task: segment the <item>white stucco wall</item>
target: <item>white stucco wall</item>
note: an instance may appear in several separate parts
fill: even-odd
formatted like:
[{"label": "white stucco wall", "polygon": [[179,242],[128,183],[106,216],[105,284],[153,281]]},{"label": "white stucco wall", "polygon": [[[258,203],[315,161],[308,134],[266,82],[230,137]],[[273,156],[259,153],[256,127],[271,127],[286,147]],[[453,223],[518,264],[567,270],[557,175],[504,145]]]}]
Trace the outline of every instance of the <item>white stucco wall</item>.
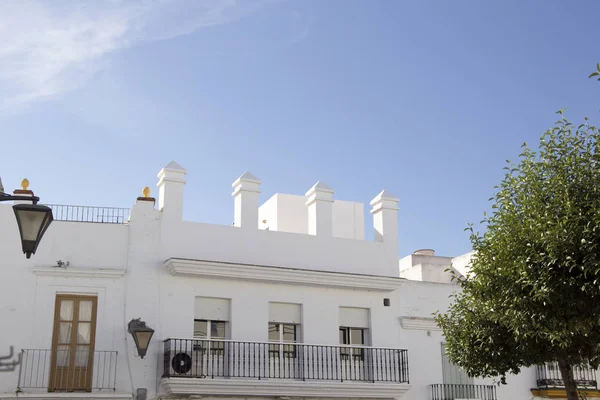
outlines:
[{"label": "white stucco wall", "polygon": [[[250,283],[239,280],[211,279],[196,277],[169,277],[164,270],[165,279],[160,288],[160,331],[161,339],[172,337],[193,337],[194,302],[195,296],[225,298],[231,299],[231,321],[230,332],[232,340],[268,342],[268,318],[269,302],[302,304],[302,314],[301,335],[305,343],[328,345],[339,345],[339,307],[355,307],[370,309],[371,340],[372,346],[385,347],[396,347],[397,343],[396,333],[398,329],[395,307],[383,307],[383,299],[391,295],[377,292],[343,289],[311,287],[304,285],[282,284],[277,285],[259,282]],[[177,313],[169,312],[175,308],[179,309]]]},{"label": "white stucco wall", "polygon": [[464,276],[466,276],[470,270],[470,263],[474,253],[471,252],[452,258],[452,267]]},{"label": "white stucco wall", "polygon": [[[275,231],[304,234],[308,234],[308,210],[306,204],[306,197],[304,196],[277,193],[259,207],[259,220],[261,223],[261,227],[268,226],[270,231]],[[360,240],[364,239],[365,230],[364,223],[364,205],[361,203],[348,201],[334,200],[332,206],[333,228],[333,236],[339,238],[355,239]],[[267,220],[266,225],[261,222]]]},{"label": "white stucco wall", "polygon": [[[80,293],[98,295],[97,335],[96,350],[119,350],[119,364],[124,367],[124,324],[123,317],[125,289],[123,279],[100,279],[69,277],[57,277],[35,274],[34,270],[55,266],[57,260],[71,261],[70,269],[125,269],[127,264],[128,230],[127,225],[117,225],[65,222],[55,221],[47,232],[36,254],[28,261],[22,253],[18,230],[11,206],[5,203],[0,205],[0,253],[3,257],[0,263],[0,318],[3,322],[0,331],[0,356],[6,354],[11,344],[17,352],[23,349],[49,349],[51,344],[55,298],[57,293]],[[14,372],[0,372],[0,393],[13,392],[17,388],[18,370]],[[121,391],[130,392],[129,380],[117,380]]]},{"label": "white stucco wall", "polygon": [[397,269],[388,263],[383,250],[383,242],[362,241],[331,237],[321,237],[293,233],[259,230],[245,230],[230,226],[214,225],[188,222],[174,224],[173,229],[178,235],[162,235],[161,248],[163,260],[174,255],[178,257],[262,265],[374,275],[397,276]]},{"label": "white stucco wall", "polygon": [[271,197],[259,207],[259,229],[263,230],[267,229],[269,230],[278,231],[277,209],[277,203],[278,195],[276,194]]},{"label": "white stucco wall", "polygon": [[417,254],[412,254],[402,258],[399,262],[399,266],[400,276],[407,279],[429,282],[446,283],[452,283],[452,275],[446,270],[451,267],[453,258],[449,257],[445,257]]}]

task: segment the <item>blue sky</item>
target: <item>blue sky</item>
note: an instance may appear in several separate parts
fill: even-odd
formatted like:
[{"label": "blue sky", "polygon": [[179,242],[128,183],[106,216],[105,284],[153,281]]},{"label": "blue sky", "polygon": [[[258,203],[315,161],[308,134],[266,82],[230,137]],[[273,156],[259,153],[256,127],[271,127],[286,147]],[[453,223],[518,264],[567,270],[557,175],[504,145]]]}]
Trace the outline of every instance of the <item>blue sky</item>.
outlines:
[{"label": "blue sky", "polygon": [[[262,179],[263,202],[276,192],[302,194],[319,179],[334,188],[336,199],[368,202],[384,187],[399,197],[400,255],[422,248],[435,248],[440,255],[459,255],[471,249],[464,227],[481,219],[507,159],[515,159],[524,140],[533,143],[556,120],[555,111],[566,106],[568,118],[578,122],[587,114],[598,124],[600,84],[587,78],[600,60],[600,1],[440,1],[330,0],[88,1],[2,1],[0,16],[0,171],[6,190],[14,189],[27,176],[35,193],[48,203],[130,207],[146,184],[156,193],[156,172],[173,159],[188,169],[184,218],[209,223],[232,224],[231,183],[247,169]],[[372,237],[370,215],[366,213],[367,236]]]}]

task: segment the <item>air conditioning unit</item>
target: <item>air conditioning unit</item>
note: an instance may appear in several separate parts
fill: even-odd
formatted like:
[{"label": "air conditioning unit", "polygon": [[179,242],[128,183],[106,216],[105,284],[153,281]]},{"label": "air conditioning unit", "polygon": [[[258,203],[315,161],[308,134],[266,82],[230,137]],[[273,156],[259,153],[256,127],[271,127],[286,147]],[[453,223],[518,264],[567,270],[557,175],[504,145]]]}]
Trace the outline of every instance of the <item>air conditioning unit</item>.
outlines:
[{"label": "air conditioning unit", "polygon": [[228,363],[227,352],[223,342],[214,342],[199,340],[195,340],[184,343],[175,343],[165,354],[165,376],[168,372],[168,377],[187,377],[204,378],[207,376],[216,377],[214,376],[222,377],[227,376],[228,370]]},{"label": "air conditioning unit", "polygon": [[193,374],[192,369],[194,365],[194,356],[193,351],[188,351],[172,350],[170,355],[169,372],[171,377],[184,376],[189,376]]},{"label": "air conditioning unit", "polygon": [[169,355],[169,369],[170,377],[187,376],[204,377],[205,373],[203,370],[203,353],[199,345],[193,345],[191,349],[190,347],[184,348],[172,348]]}]

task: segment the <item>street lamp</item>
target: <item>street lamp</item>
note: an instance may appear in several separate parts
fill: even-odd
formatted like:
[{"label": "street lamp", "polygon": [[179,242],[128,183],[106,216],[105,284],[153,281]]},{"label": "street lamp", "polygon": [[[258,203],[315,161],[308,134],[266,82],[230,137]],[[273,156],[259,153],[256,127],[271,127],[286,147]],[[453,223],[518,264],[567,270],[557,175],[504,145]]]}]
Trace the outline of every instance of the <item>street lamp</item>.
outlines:
[{"label": "street lamp", "polygon": [[128,332],[133,336],[138,353],[142,359],[143,359],[147,352],[148,346],[154,331],[152,328],[147,327],[145,322],[139,318],[137,319],[133,319],[129,322],[128,327]]},{"label": "street lamp", "polygon": [[[32,202],[32,204],[14,204],[13,208],[18,226],[22,244],[22,249],[28,260],[32,254],[34,254],[45,232],[53,220],[52,210],[48,206],[38,205],[39,197],[35,196],[11,195],[4,193],[1,181],[0,179],[0,202],[19,200]],[[26,182],[25,178],[23,181]]]}]

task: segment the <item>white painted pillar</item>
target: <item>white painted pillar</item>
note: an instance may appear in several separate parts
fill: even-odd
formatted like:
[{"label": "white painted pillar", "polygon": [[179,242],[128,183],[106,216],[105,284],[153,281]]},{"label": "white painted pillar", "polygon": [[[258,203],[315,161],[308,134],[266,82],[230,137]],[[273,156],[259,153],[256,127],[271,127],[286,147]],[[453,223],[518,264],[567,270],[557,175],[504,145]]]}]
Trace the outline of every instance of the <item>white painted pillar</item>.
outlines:
[{"label": "white painted pillar", "polygon": [[[154,208],[155,199],[151,197],[149,188],[144,188],[143,196],[139,197],[131,210],[129,225],[129,241],[127,259],[127,273],[124,278],[124,323],[114,334],[118,344],[123,342],[125,352],[119,349],[119,362],[132,367],[119,370],[119,379],[133,385],[131,389],[134,393],[139,388],[148,388],[148,399],[155,399],[157,365],[162,362],[163,338],[160,321],[160,282],[164,275],[164,267],[160,253],[163,243],[161,239],[161,221],[173,210],[171,202],[173,193],[179,194],[178,185],[182,187],[183,183],[171,182],[170,170],[164,174],[168,179],[161,181],[165,200],[162,213]],[[155,330],[146,355],[143,360],[139,356],[132,336],[127,331],[127,324],[134,318],[140,318],[151,328]],[[167,225],[173,228],[168,233],[174,232],[173,223]],[[175,169],[172,162],[168,169]],[[131,372],[131,378],[127,375]]]},{"label": "white painted pillar", "polygon": [[305,204],[308,206],[308,234],[313,235],[332,237],[333,225],[333,217],[332,206],[333,200],[332,196],[334,192],[332,188],[320,181],[307,191],[305,195],[307,199]]},{"label": "white painted pillar", "polygon": [[185,179],[186,170],[174,161],[172,161],[160,170],[157,176],[159,180],[157,184],[159,191],[158,210],[162,212],[163,218],[169,220],[182,220],[183,204],[183,189],[186,182]]},{"label": "white painted pillar", "polygon": [[258,229],[258,219],[259,197],[260,192],[259,188],[261,181],[249,172],[246,172],[233,182],[232,186],[234,190],[232,194],[234,198],[234,226],[248,229]]},{"label": "white painted pillar", "polygon": [[399,246],[398,223],[398,205],[399,199],[386,190],[382,190],[370,203],[372,207],[371,214],[373,215],[374,231],[374,240],[377,242],[383,242],[386,254],[390,264],[391,270],[394,276],[398,276],[398,264],[399,260],[398,251]]}]

